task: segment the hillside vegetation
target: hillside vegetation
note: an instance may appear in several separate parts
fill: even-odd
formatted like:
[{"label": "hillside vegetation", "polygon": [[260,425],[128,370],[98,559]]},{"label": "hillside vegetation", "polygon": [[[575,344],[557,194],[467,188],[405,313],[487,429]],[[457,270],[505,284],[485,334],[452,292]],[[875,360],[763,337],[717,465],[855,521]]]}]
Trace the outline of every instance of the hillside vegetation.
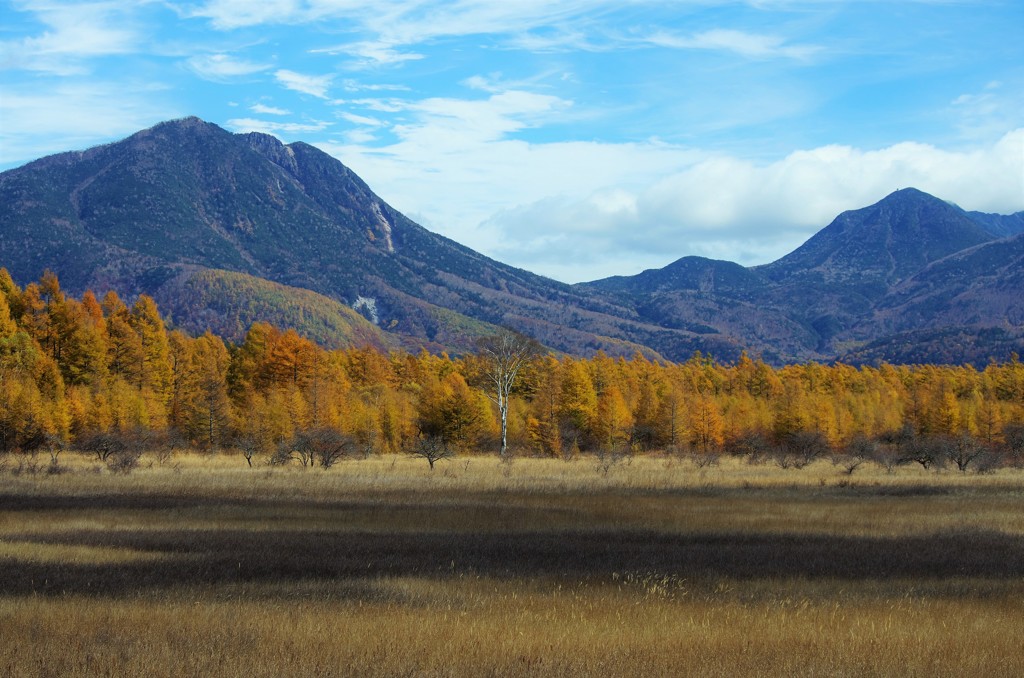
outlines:
[{"label": "hillside vegetation", "polygon": [[[155,301],[142,294],[130,308],[112,291],[99,300],[89,291],[79,300],[65,295],[53,273],[20,290],[0,268],[0,451],[49,449],[54,455],[69,444],[115,466],[144,448],[185,446],[240,450],[250,459],[327,467],[348,457],[413,451],[436,454],[498,450],[498,418],[487,383],[488,357],[389,353],[370,346],[328,350],[290,330],[255,322],[240,343],[228,344],[210,331],[198,337],[167,329]],[[590,360],[539,354],[522,372],[508,402],[508,432],[512,448],[522,454],[568,458],[592,452],[610,464],[642,452],[667,451],[711,464],[724,452],[796,467],[838,455],[851,473],[870,460],[890,468],[915,463],[926,469],[951,465],[965,472],[1018,464],[1024,459],[1024,366],[1017,360],[985,367],[892,366],[864,367],[810,363],[776,368],[744,356],[730,365],[697,356],[684,363],[655,362],[638,355],[629,360],[598,354]]]}]

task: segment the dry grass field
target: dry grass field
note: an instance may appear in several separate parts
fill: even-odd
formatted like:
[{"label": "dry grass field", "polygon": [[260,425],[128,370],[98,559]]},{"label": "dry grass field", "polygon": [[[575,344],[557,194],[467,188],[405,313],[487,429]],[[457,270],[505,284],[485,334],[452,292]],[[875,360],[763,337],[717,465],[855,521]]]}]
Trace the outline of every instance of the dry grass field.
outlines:
[{"label": "dry grass field", "polygon": [[343,462],[330,469],[247,467],[240,457],[182,454],[119,476],[88,459],[66,455],[63,473],[30,472],[15,456],[0,460],[0,670],[4,676],[520,676],[524,675],[923,676],[1021,676],[1024,667],[1024,471],[1009,469],[983,475],[902,467],[893,474],[866,466],[850,476],[825,461],[797,471],[724,459],[719,466],[699,468],[686,461],[654,456],[601,468],[595,459],[498,461],[491,456],[443,460],[432,473],[422,459],[390,457]]}]

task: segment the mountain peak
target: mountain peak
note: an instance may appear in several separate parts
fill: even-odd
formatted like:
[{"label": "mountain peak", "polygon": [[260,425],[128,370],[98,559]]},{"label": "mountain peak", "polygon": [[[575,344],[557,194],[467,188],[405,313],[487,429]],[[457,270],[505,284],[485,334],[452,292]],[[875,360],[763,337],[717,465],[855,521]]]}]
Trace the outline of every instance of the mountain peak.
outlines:
[{"label": "mountain peak", "polygon": [[156,135],[190,135],[188,136],[215,134],[231,134],[215,124],[203,120],[195,116],[190,116],[182,118],[162,122],[140,131],[128,138],[144,138]]},{"label": "mountain peak", "polygon": [[812,277],[825,282],[861,283],[881,290],[912,275],[930,263],[961,250],[992,240],[994,236],[959,208],[915,188],[905,188],[894,192],[869,207],[844,212],[795,251],[771,264],[759,267],[759,271],[777,281],[795,276],[803,278]]}]

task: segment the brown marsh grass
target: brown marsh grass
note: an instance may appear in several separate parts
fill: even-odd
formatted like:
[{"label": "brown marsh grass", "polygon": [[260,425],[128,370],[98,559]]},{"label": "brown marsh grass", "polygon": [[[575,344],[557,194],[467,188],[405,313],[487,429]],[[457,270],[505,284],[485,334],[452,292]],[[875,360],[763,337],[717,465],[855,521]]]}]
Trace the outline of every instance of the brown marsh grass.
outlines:
[{"label": "brown marsh grass", "polygon": [[1024,475],[1016,470],[980,476],[902,468],[893,475],[872,467],[847,476],[825,462],[797,471],[730,461],[702,469],[672,458],[642,457],[606,470],[587,457],[571,462],[523,458],[506,465],[486,456],[449,460],[430,473],[422,460],[390,457],[345,462],[329,470],[249,468],[238,457],[183,454],[123,476],[111,474],[83,458],[62,459],[67,472],[56,474],[0,472],[0,674],[13,676],[550,675],[819,675],[1024,676]]}]

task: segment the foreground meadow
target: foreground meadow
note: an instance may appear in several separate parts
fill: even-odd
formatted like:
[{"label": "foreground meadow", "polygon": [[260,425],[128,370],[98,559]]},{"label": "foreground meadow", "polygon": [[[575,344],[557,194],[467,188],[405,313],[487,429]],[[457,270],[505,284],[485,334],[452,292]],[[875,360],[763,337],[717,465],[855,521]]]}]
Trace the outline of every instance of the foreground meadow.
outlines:
[{"label": "foreground meadow", "polygon": [[847,476],[826,461],[798,470],[728,460],[704,469],[679,459],[651,456],[608,465],[587,457],[571,461],[466,457],[440,462],[432,473],[422,459],[379,457],[341,463],[330,469],[246,468],[240,457],[184,455],[148,462],[129,475],[116,475],[84,458],[62,459],[64,473],[29,472],[10,456],[0,464],[0,674],[13,676],[654,675],[799,675],[1020,676],[1024,665],[1024,474],[1011,468],[984,476],[901,467],[892,475],[872,465]]}]

